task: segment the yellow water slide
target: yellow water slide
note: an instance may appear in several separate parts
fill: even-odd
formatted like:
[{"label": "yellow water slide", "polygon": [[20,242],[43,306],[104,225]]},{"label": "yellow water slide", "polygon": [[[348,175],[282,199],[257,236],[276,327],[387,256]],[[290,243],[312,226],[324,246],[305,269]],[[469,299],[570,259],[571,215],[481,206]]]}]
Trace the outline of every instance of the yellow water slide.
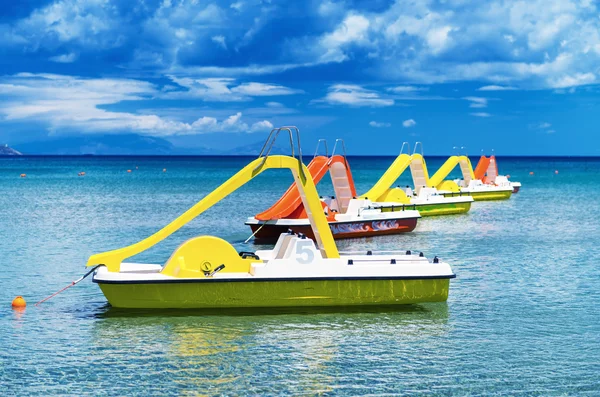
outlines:
[{"label": "yellow water slide", "polygon": [[460,166],[464,181],[468,185],[470,181],[475,179],[473,169],[470,161],[467,156],[451,156],[436,172],[429,180],[429,187],[436,187],[441,190],[440,185],[444,182],[445,178],[452,172],[458,164]]},{"label": "yellow water slide", "polygon": [[266,170],[271,169],[290,169],[292,173],[312,227],[318,247],[325,258],[338,258],[339,254],[322,208],[320,200],[314,183],[307,168],[298,158],[286,156],[273,155],[257,158],[188,210],[159,231],[141,241],[126,247],[94,255],[89,258],[87,266],[104,265],[112,272],[118,272],[123,261],[150,248],[175,232],[227,196]]},{"label": "yellow water slide", "polygon": [[412,158],[410,155],[404,153],[399,155],[389,168],[388,168],[384,174],[369,191],[361,196],[361,198],[367,198],[372,201],[384,201],[380,199],[387,193],[390,188],[405,170],[410,166]]}]

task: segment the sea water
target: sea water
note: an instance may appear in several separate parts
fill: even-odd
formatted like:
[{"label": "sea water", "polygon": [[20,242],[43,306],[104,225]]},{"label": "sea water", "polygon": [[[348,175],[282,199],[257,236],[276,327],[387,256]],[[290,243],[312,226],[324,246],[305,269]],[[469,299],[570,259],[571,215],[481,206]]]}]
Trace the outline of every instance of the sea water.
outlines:
[{"label": "sea water", "polygon": [[[339,241],[341,250],[413,249],[450,262],[455,273],[447,303],[416,305],[394,309],[320,310],[202,313],[185,311],[135,312],[111,309],[98,287],[88,279],[36,308],[33,304],[82,276],[89,255],[132,244],[160,229],[219,185],[248,162],[249,158],[21,157],[0,159],[0,394],[5,395],[245,395],[416,395],[600,395],[600,376],[600,159],[499,158],[500,171],[523,183],[521,191],[506,202],[475,202],[469,214],[421,219],[413,234]],[[207,233],[231,240],[239,251],[266,247],[243,242],[251,233],[244,220],[272,204],[292,181],[289,171],[279,170],[263,174],[152,249],[133,259],[161,264],[185,238]],[[394,158],[349,158],[358,192],[368,191]],[[29,304],[24,312],[13,311],[9,304],[16,295],[23,295]],[[322,194],[334,193],[327,178],[318,187]],[[431,159],[428,168],[437,170],[443,159]],[[405,175],[398,184],[410,183]]]}]

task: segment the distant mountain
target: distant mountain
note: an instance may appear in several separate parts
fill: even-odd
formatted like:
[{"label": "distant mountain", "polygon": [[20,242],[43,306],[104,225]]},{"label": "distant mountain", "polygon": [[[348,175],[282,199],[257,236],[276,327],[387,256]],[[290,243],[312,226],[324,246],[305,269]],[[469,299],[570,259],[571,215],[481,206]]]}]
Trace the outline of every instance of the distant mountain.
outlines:
[{"label": "distant mountain", "polygon": [[183,155],[204,154],[210,153],[209,151],[201,148],[190,150],[183,148],[177,148],[170,142],[162,138],[142,136],[134,134],[117,134],[113,135],[104,135],[100,136],[96,135],[72,137],[61,137],[48,140],[26,143],[19,145],[19,149],[25,154],[38,155],[168,155],[179,154]]},{"label": "distant mountain", "polygon": [[5,145],[0,146],[0,156],[18,156],[22,155],[22,153],[9,147],[6,143]]},{"label": "distant mountain", "polygon": [[[264,141],[254,143],[238,147],[228,150],[219,152],[220,155],[231,156],[249,155],[258,156],[264,144]],[[292,150],[288,147],[281,145],[274,145],[269,153],[273,155],[273,154],[282,155],[280,154],[290,155]]]},{"label": "distant mountain", "polygon": [[[65,136],[25,143],[18,145],[19,152],[7,147],[0,147],[0,155],[12,154],[41,155],[185,155],[258,156],[265,142],[261,141],[227,150],[222,150],[200,146],[189,146],[181,142],[176,145],[163,138],[143,136],[134,134],[115,134],[107,135]],[[292,154],[289,146],[282,143],[274,145],[269,154]]]}]

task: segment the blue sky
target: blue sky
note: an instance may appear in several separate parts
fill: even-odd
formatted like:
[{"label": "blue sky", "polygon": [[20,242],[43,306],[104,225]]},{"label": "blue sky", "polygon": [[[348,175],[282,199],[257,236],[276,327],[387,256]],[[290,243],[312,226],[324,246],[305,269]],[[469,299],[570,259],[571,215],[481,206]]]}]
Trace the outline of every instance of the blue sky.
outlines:
[{"label": "blue sky", "polygon": [[205,1],[30,0],[4,3],[0,15],[0,140],[18,148],[20,144],[72,137],[99,139],[108,135],[138,135],[164,139],[185,150],[225,150],[263,140],[272,126],[294,124],[301,128],[305,152],[312,152],[318,138],[344,138],[351,154],[395,154],[403,141],[423,141],[426,154],[448,154],[454,146],[463,146],[473,154],[494,149],[497,154],[570,155],[600,155],[598,131],[600,56],[600,23],[597,2],[585,0],[475,1],[454,0],[436,1]]}]

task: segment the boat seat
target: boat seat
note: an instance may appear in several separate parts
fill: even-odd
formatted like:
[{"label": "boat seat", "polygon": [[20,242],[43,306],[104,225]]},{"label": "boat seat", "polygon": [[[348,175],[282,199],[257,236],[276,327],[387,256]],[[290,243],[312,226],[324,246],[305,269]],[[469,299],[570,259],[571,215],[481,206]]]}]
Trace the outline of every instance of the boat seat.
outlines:
[{"label": "boat seat", "polygon": [[283,259],[287,250],[288,247],[292,239],[296,237],[296,236],[292,234],[289,234],[285,235],[281,244],[278,250],[274,259]]}]

